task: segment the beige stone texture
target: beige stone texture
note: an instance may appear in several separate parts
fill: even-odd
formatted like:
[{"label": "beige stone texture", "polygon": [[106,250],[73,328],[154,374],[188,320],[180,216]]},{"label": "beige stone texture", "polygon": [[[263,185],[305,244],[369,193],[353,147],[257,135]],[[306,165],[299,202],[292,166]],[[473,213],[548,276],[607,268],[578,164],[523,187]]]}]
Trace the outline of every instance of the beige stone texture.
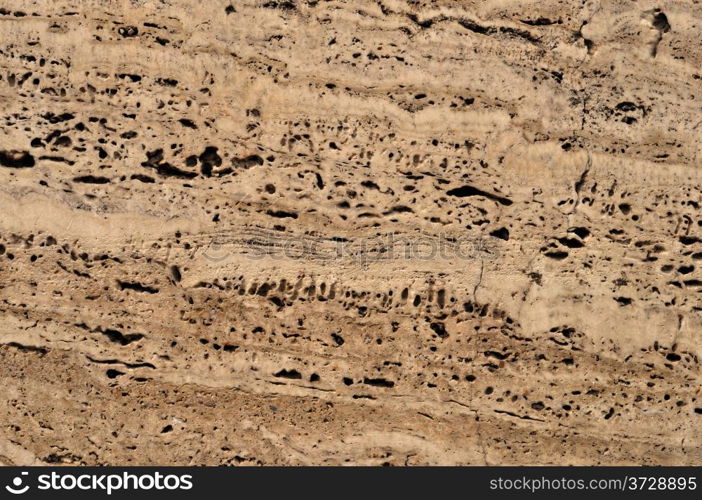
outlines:
[{"label": "beige stone texture", "polygon": [[699,1],[363,0],[7,0],[0,7],[0,463],[95,465],[361,465],[702,464],[702,405],[700,359],[702,352],[702,5]]}]

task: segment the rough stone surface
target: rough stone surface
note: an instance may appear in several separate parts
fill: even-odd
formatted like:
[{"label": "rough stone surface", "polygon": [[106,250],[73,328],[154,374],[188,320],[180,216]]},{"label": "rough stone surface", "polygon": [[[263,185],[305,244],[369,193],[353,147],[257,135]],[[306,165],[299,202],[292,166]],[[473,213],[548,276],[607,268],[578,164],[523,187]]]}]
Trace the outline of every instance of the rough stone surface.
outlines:
[{"label": "rough stone surface", "polygon": [[0,464],[702,464],[702,397],[700,390],[702,259],[702,140],[702,20],[699,1],[365,0],[166,0],[0,1],[0,385]]}]

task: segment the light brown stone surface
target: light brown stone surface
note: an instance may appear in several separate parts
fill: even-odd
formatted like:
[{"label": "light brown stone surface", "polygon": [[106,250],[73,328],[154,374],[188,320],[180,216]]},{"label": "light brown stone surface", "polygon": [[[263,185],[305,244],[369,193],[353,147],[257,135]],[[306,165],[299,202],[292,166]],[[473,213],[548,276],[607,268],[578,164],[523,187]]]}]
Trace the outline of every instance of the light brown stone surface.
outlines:
[{"label": "light brown stone surface", "polygon": [[0,462],[4,464],[702,464],[701,316],[702,4],[698,1],[376,1],[0,0],[0,386]]}]

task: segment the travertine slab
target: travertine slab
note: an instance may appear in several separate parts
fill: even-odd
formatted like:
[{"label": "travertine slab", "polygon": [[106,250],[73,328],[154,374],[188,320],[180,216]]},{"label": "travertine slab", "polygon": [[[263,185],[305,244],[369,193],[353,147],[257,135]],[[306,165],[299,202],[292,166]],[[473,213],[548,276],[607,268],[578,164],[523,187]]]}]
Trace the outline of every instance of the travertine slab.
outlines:
[{"label": "travertine slab", "polygon": [[229,0],[13,1],[0,2],[0,326],[0,462],[6,464],[662,464],[702,464],[702,403],[699,356],[702,352],[702,179],[702,12],[698,1],[571,1]]}]

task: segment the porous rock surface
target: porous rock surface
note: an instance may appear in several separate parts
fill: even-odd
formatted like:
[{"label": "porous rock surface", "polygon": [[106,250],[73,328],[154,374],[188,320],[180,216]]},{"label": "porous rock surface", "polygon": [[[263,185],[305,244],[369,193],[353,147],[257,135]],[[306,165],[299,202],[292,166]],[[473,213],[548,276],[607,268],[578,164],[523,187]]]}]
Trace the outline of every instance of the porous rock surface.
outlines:
[{"label": "porous rock surface", "polygon": [[0,386],[0,463],[25,464],[698,464],[702,463],[702,395],[700,391],[702,260],[702,112],[702,5],[699,1],[405,0],[14,0],[0,2]]}]

